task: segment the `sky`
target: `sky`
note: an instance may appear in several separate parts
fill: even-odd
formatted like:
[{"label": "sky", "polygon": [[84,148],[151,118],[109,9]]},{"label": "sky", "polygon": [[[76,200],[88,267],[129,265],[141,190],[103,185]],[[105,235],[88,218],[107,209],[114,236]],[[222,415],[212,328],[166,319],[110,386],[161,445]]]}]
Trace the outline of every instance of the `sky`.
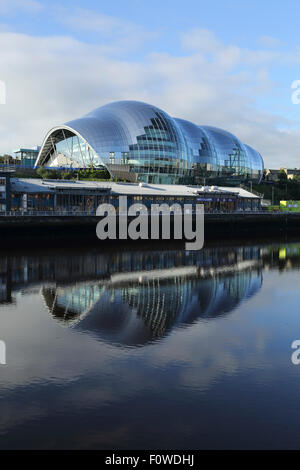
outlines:
[{"label": "sky", "polygon": [[36,0],[0,0],[0,154],[13,152],[16,148],[40,145],[50,128],[76,118],[108,102],[129,99],[144,101],[157,106],[173,116],[190,120],[198,124],[213,125],[230,131],[262,154],[267,168],[300,167],[300,1],[259,0],[125,0],[71,0],[60,1]]}]

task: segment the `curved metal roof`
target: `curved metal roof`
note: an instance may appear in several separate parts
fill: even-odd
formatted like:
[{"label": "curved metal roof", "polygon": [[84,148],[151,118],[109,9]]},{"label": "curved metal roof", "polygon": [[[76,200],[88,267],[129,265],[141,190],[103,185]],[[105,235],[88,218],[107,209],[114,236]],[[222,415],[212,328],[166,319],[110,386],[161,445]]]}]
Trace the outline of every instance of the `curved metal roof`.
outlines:
[{"label": "curved metal roof", "polygon": [[[70,121],[63,125],[54,128],[47,134],[40,151],[35,166],[46,164],[56,145],[72,136],[77,136],[92,150],[100,164],[108,166],[112,153],[116,159],[116,163],[124,164],[124,154],[131,164],[142,167],[150,172],[160,171],[174,173],[190,169],[196,164],[210,164],[220,172],[225,168],[235,168],[236,174],[258,174],[261,178],[263,171],[263,161],[261,155],[254,149],[240,141],[236,136],[225,130],[210,126],[199,126],[191,122],[169,116],[166,112],[155,106],[137,101],[120,101],[107,104],[92,111],[81,118]],[[171,171],[167,170],[168,165],[173,167]]]}]

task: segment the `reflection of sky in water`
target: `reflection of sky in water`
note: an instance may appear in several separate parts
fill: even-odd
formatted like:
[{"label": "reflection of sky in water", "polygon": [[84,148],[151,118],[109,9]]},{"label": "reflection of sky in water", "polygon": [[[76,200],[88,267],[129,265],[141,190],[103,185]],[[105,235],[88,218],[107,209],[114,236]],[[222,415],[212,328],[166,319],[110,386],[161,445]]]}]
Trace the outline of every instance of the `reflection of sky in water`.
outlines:
[{"label": "reflection of sky in water", "polygon": [[[123,260],[116,255],[96,258],[89,254],[43,257],[1,258],[0,263],[4,296],[0,311],[1,338],[7,342],[7,366],[0,366],[0,447],[156,448],[271,447],[298,447],[298,398],[300,390],[300,368],[291,364],[291,341],[300,338],[299,296],[298,289],[300,260],[296,244],[286,247],[263,247],[251,251],[228,247],[203,254],[191,264],[189,256],[170,252],[162,264],[158,255],[147,253],[132,253]],[[137,266],[128,268],[138,258]],[[196,266],[196,270],[181,269]]]}]

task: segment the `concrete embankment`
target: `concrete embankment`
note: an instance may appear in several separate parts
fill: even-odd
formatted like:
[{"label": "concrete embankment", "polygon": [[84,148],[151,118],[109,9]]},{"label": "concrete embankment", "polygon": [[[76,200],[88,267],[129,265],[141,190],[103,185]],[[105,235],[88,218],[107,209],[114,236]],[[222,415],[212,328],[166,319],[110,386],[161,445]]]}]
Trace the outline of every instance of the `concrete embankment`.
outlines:
[{"label": "concrete embankment", "polygon": [[258,235],[266,235],[295,234],[300,233],[300,213],[287,214],[281,213],[235,213],[231,214],[205,214],[205,233],[208,234],[218,233],[221,235],[222,233],[231,236],[238,236],[247,235],[251,236]]},{"label": "concrete embankment", "polygon": [[[300,234],[300,214],[244,213],[237,213],[227,214],[205,214],[205,237],[221,238],[225,236],[230,237],[252,236],[259,235],[275,235],[291,234],[295,235]],[[22,216],[0,216],[0,238],[9,239],[23,237],[28,238],[45,237],[52,238],[58,236],[62,236],[66,238],[79,237],[84,235],[96,238],[96,226],[100,217],[92,216],[34,216],[24,215]]]}]

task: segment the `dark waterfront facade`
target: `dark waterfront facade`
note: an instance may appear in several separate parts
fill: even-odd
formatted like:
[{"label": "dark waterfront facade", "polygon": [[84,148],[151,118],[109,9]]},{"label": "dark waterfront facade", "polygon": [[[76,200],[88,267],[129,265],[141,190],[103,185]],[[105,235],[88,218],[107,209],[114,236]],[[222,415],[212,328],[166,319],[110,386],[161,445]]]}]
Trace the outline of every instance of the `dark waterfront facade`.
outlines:
[{"label": "dark waterfront facade", "polygon": [[83,117],[54,128],[46,135],[36,162],[36,166],[85,168],[106,166],[112,176],[126,178],[131,181],[140,181],[157,184],[203,184],[210,179],[220,184],[225,181],[238,184],[243,181],[261,182],[264,166],[261,155],[251,147],[242,143],[237,137],[227,131],[209,126],[199,126],[188,121],[173,118],[157,107],[137,101],[121,101],[108,104],[96,109]]},{"label": "dark waterfront facade", "polygon": [[10,211],[11,209],[11,178],[12,172],[8,171],[0,171],[0,210],[3,212]]},{"label": "dark waterfront facade", "polygon": [[135,204],[144,204],[149,210],[152,204],[166,204],[170,206],[177,203],[182,207],[189,203],[195,209],[196,204],[203,204],[206,213],[223,212],[261,211],[261,198],[254,194],[241,188],[233,188],[210,186],[158,185],[151,185],[143,184],[82,181],[46,180],[12,178],[8,174],[2,178],[6,178],[5,193],[3,189],[3,198],[5,195],[5,203],[2,207],[2,212],[9,211],[13,214],[46,212],[81,214],[95,214],[98,206],[105,203],[112,204],[118,210],[120,196],[126,196],[128,206]]},{"label": "dark waterfront facade", "polygon": [[292,341],[299,338],[298,289],[300,260],[300,243],[239,244],[207,247],[198,252],[188,252],[170,244],[154,251],[152,245],[130,252],[114,248],[101,251],[98,245],[85,247],[82,239],[81,246],[73,249],[37,246],[33,251],[0,251],[0,339],[7,345],[7,366],[0,365],[0,449],[246,449],[299,448],[299,367],[291,363]]}]

